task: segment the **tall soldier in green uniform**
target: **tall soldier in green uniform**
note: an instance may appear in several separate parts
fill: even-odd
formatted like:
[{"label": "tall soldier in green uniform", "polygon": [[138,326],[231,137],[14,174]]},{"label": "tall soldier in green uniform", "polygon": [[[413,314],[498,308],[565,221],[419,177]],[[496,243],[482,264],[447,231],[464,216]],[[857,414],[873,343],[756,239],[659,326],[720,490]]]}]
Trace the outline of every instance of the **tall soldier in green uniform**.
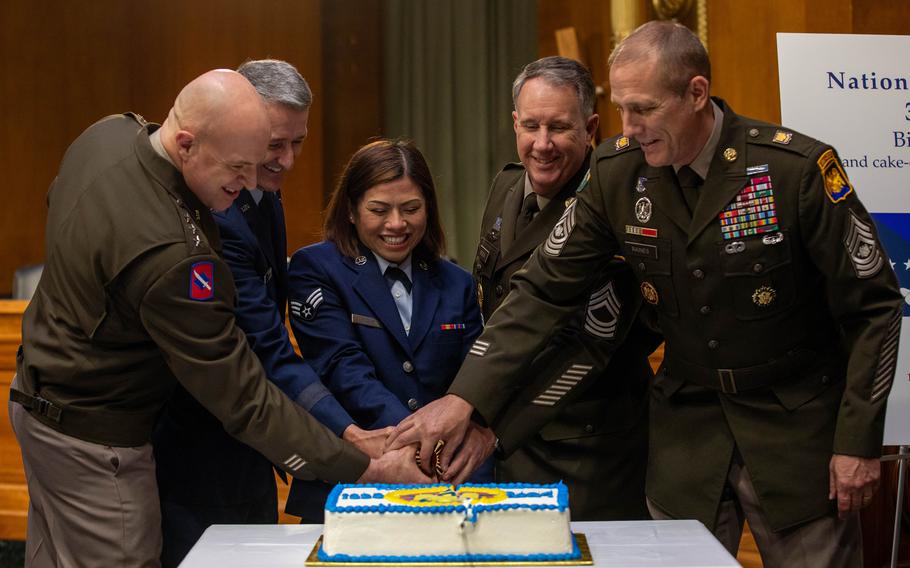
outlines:
[{"label": "tall soldier in green uniform", "polygon": [[[635,315],[641,302],[638,293],[619,298],[612,278],[596,286],[583,310],[576,314],[580,324],[561,331],[533,364],[535,379],[492,425],[502,447],[496,466],[497,481],[550,483],[563,479],[569,487],[573,520],[605,520],[649,518],[645,504],[644,489],[647,454],[647,388],[652,373],[646,357],[655,343],[630,338],[611,356],[612,343],[596,341],[614,337],[620,311]],[[528,64],[513,82],[514,126],[520,163],[509,164],[495,177],[483,217],[481,236],[473,271],[483,297],[482,310],[487,321],[506,296],[512,275],[523,266],[537,246],[542,243],[587,180],[591,141],[598,125],[598,115],[594,113],[594,85],[589,71],[576,61],[560,57],[548,57]],[[613,262],[630,282],[632,270],[619,259]],[[592,354],[588,349],[606,351]],[[589,345],[578,345],[581,338]]]},{"label": "tall soldier in green uniform", "polygon": [[736,115],[723,100],[710,97],[710,64],[703,46],[687,28],[669,22],[649,22],[625,39],[611,55],[611,97],[622,113],[624,135],[603,143],[592,157],[592,182],[564,216],[564,231],[555,230],[513,281],[515,288],[478,340],[487,346],[468,356],[448,395],[402,423],[392,437],[391,448],[410,441],[456,446],[472,406],[485,416],[497,413],[505,401],[493,392],[521,382],[528,364],[547,340],[543,331],[559,325],[586,299],[582,292],[605,262],[621,251],[635,271],[643,298],[655,307],[666,342],[666,360],[654,383],[650,405],[650,455],[646,490],[653,515],[659,518],[696,518],[708,526],[735,553],[744,515],[749,522],[766,566],[860,566],[862,562],[858,512],[877,490],[886,398],[895,372],[902,298],[873,224],[831,147],[793,131]]},{"label": "tall soldier in green uniform", "polygon": [[10,399],[10,417],[22,451],[30,497],[26,554],[28,566],[98,565],[111,566],[158,566],[161,541],[159,507],[150,437],[155,418],[177,381],[223,423],[226,430],[294,476],[332,480],[426,480],[413,463],[413,450],[373,461],[316,421],[268,381],[233,317],[235,289],[230,271],[219,256],[218,232],[209,209],[226,209],[244,187],[256,187],[256,165],[265,155],[270,129],[265,103],[246,79],[232,71],[209,71],[182,89],[161,128],[131,114],[110,116],[89,127],[68,149],[48,196],[45,272],[23,319],[23,340]]}]

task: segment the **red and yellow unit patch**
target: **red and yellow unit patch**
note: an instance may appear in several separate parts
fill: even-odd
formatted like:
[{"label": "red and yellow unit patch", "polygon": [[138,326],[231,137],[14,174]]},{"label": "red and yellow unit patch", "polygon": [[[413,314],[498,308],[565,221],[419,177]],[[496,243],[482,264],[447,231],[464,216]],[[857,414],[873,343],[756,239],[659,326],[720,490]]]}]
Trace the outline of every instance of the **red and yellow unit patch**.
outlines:
[{"label": "red and yellow unit patch", "polygon": [[465,329],[465,324],[461,323],[448,323],[446,324],[441,324],[439,328],[443,331],[452,330],[461,330]]},{"label": "red and yellow unit patch", "polygon": [[389,492],[384,495],[384,500],[398,504],[421,507],[457,506],[469,499],[473,505],[484,504],[492,504],[506,500],[508,496],[502,489],[486,487],[473,487],[466,484],[457,488],[453,486],[443,487],[436,486],[402,489]]},{"label": "red and yellow unit patch", "polygon": [[721,225],[722,236],[724,240],[745,237],[779,230],[771,179],[770,175],[751,178],[748,185],[738,193],[732,202],[725,207],[718,217]]},{"label": "red and yellow unit patch", "polygon": [[837,158],[833,150],[829,148],[819,158],[817,162],[824,182],[824,188],[827,196],[833,203],[837,203],[845,199],[849,194],[853,192],[853,188],[840,162]]}]

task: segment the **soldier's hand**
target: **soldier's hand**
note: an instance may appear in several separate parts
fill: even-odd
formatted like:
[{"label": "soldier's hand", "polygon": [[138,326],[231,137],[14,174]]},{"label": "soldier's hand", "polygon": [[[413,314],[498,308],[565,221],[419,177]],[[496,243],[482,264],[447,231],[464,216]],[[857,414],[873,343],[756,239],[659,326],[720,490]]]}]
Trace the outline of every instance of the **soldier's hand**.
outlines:
[{"label": "soldier's hand", "polygon": [[406,446],[399,449],[386,452],[379,458],[371,459],[369,466],[357,481],[359,483],[421,484],[435,483],[433,479],[425,475],[418,467],[415,461],[416,446]]},{"label": "soldier's hand", "polygon": [[462,443],[449,466],[444,472],[441,480],[457,485],[462,483],[494,452],[496,441],[496,436],[490,428],[482,427],[471,421]]},{"label": "soldier's hand", "polygon": [[373,430],[366,430],[359,428],[356,424],[352,424],[343,431],[343,439],[355,445],[361,451],[373,458],[379,458],[384,452],[384,448],[387,437],[394,430],[392,426]]},{"label": "soldier's hand", "polygon": [[[473,408],[470,403],[455,395],[449,394],[428,404],[403,420],[386,440],[386,449],[397,449],[413,444],[419,444],[420,456],[433,456],[439,441],[445,442],[439,455],[440,466],[444,472],[448,468],[455,450],[459,447],[465,435]],[[432,460],[426,459],[420,464],[424,471],[432,475]]]},{"label": "soldier's hand", "polygon": [[829,499],[837,499],[838,516],[842,519],[868,505],[878,487],[880,480],[880,462],[878,458],[865,458],[853,456],[834,454],[829,465]]}]

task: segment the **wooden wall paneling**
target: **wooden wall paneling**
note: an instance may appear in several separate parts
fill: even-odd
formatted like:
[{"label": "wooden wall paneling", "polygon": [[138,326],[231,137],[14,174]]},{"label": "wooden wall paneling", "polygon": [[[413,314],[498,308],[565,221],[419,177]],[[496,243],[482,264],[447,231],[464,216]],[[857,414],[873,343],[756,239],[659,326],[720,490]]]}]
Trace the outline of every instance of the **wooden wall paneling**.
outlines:
[{"label": "wooden wall paneling", "polygon": [[804,32],[849,33],[851,28],[851,0],[804,0],[800,2],[789,0],[743,0],[739,2],[729,2],[725,0],[708,0],[709,51],[712,63],[712,93],[725,99],[737,113],[776,123],[780,123],[780,102],[776,42],[776,32]]},{"label": "wooden wall paneling", "polygon": [[853,8],[852,17],[853,27],[852,32],[859,34],[875,34],[906,35],[910,34],[910,3],[906,0],[853,0]]},{"label": "wooden wall paneling", "polygon": [[0,392],[3,396],[0,412],[0,539],[8,539],[21,540],[25,539],[28,500],[27,488],[19,449],[8,416],[8,397],[9,387],[15,372],[15,357],[21,337],[21,317],[26,305],[25,301],[0,300]]},{"label": "wooden wall paneling", "polygon": [[[381,0],[324,0],[322,11],[324,92],[315,94],[317,99],[325,101],[323,108],[325,128],[323,162],[326,181],[325,199],[320,205],[325,203],[351,155],[371,138],[382,135],[383,81]],[[399,62],[388,62],[389,66]]]},{"label": "wooden wall paneling", "polygon": [[43,261],[46,192],[67,146],[82,130],[105,115],[133,109],[153,121],[162,121],[180,87],[200,73],[215,67],[235,67],[248,58],[277,57],[295,63],[317,94],[316,105],[310,119],[308,141],[294,171],[288,176],[284,193],[289,227],[289,246],[293,248],[312,241],[320,225],[319,210],[325,185],[322,154],[323,124],[319,94],[323,90],[320,0],[272,0],[266,3],[251,3],[240,0],[196,0],[190,3],[173,0],[96,0],[88,2],[8,0],[0,4],[0,48],[5,55],[0,62],[0,106],[6,111],[0,125],[0,170],[5,172],[6,197],[0,220],[0,297],[11,293],[12,275],[16,267]]},{"label": "wooden wall paneling", "polygon": [[567,27],[575,28],[582,62],[589,67],[596,85],[603,87],[605,96],[598,97],[595,110],[602,116],[599,130],[600,140],[617,131],[610,114],[615,113],[609,101],[609,91],[606,62],[612,48],[612,33],[610,13],[610,3],[596,0],[540,0],[538,20],[538,57],[544,57],[558,54],[555,31]]}]

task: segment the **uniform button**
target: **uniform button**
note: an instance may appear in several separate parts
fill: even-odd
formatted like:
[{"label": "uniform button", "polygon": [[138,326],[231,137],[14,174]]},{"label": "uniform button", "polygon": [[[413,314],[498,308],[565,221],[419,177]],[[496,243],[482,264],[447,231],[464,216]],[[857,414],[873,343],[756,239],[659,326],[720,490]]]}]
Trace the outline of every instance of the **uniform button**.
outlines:
[{"label": "uniform button", "polygon": [[418,401],[414,398],[410,398],[407,403],[409,409],[413,411],[417,410],[419,406],[419,405]]},{"label": "uniform button", "polygon": [[699,269],[695,269],[692,273],[693,277],[700,280],[704,278],[704,274],[703,270]]},{"label": "uniform button", "polygon": [[593,433],[594,431],[594,426],[590,424],[586,424],[588,425],[585,425],[584,429],[586,433]]},{"label": "uniform button", "polygon": [[497,296],[502,296],[503,292],[503,288],[502,285],[497,285],[495,288],[495,292]]},{"label": "uniform button", "polygon": [[699,310],[702,315],[706,315],[710,314],[711,310],[711,307],[707,305],[703,305]]},{"label": "uniform button", "polygon": [[758,273],[762,272],[762,271],[764,267],[762,263],[756,263],[753,267],[753,272]]},{"label": "uniform button", "polygon": [[402,369],[407,373],[411,373],[414,369],[413,363],[409,361],[405,361],[402,365]]},{"label": "uniform button", "polygon": [[719,346],[719,342],[716,340],[711,339],[713,340],[709,340],[707,344],[710,349],[715,349]]},{"label": "uniform button", "polygon": [[823,384],[827,385],[830,381],[829,377],[827,376],[822,376],[821,379],[822,384]]},{"label": "uniform button", "polygon": [[641,262],[638,265],[638,267],[640,271],[645,271],[646,267],[645,263]]}]

